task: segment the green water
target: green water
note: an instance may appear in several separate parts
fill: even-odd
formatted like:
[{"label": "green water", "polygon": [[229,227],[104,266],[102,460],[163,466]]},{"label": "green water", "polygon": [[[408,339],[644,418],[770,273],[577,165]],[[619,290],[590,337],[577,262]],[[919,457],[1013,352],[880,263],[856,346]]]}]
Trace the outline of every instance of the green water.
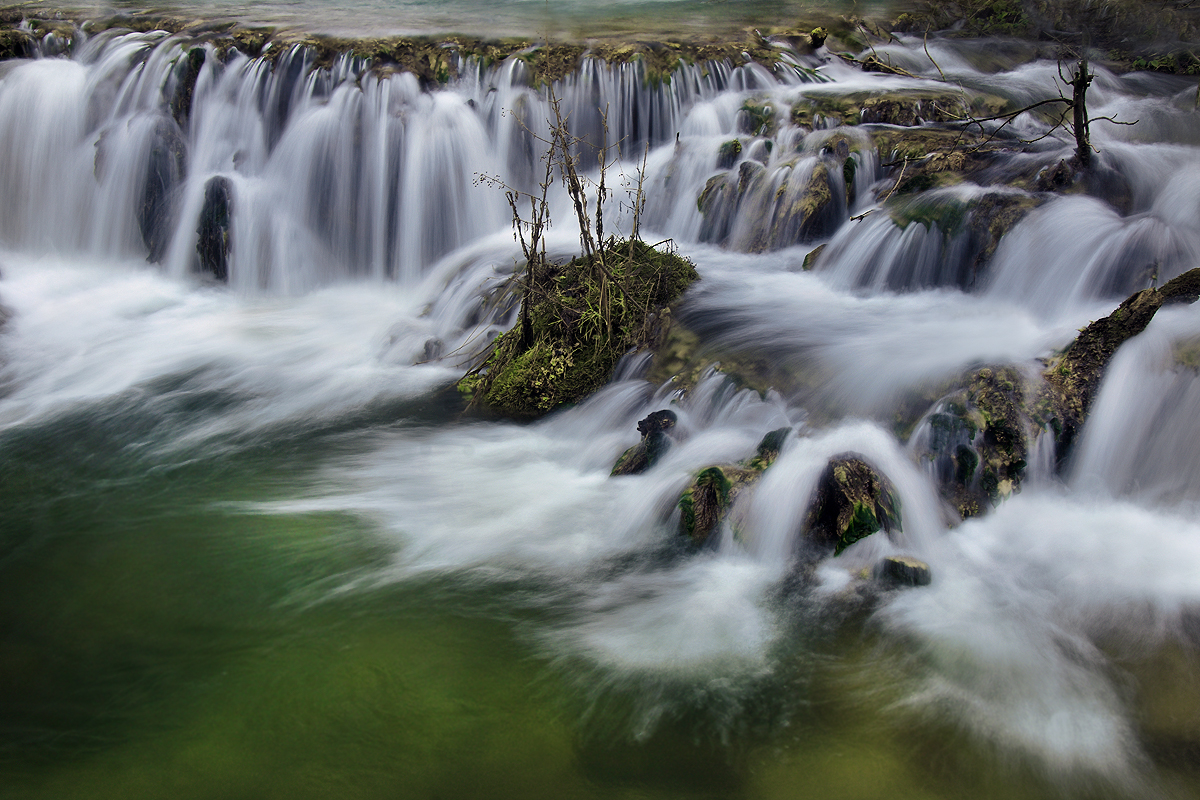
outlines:
[{"label": "green water", "polygon": [[301,496],[321,460],[355,453],[355,437],[319,435],[226,456],[137,459],[98,426],[62,426],[6,442],[1,491],[7,518],[0,546],[0,797],[25,799],[180,798],[815,798],[1104,797],[1124,795],[1074,777],[1069,789],[933,720],[900,709],[908,665],[902,643],[885,641],[862,614],[813,615],[799,603],[767,674],[742,679],[716,674],[669,681],[619,675],[553,655],[538,634],[561,615],[565,589],[532,578],[498,581],[466,572],[377,581],[396,557],[396,547],[360,520],[332,513],[265,513],[241,503]]}]

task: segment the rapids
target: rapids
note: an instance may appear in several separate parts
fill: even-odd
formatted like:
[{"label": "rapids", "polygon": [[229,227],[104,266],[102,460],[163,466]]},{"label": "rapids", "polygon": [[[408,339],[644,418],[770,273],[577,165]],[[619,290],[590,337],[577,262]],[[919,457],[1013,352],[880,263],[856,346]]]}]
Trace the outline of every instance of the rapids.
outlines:
[{"label": "rapids", "polygon": [[[207,44],[185,118],[173,111],[192,45],[182,36],[114,31],[80,36],[68,53],[0,62],[0,453],[0,797],[847,797],[1194,797],[1200,793],[1197,611],[1200,607],[1199,310],[1167,309],[1117,354],[1073,458],[1059,470],[1040,439],[1024,490],[981,517],[950,527],[930,471],[912,455],[921,430],[897,430],[898,406],[975,365],[1012,363],[1032,368],[1130,293],[1200,265],[1200,154],[1191,82],[1149,74],[1098,73],[1091,114],[1140,120],[1133,128],[1094,123],[1098,162],[1129,185],[1125,207],[1102,196],[1049,195],[1003,237],[982,277],[971,272],[979,243],[935,223],[901,226],[875,198],[887,192],[890,154],[856,149],[854,171],[830,176],[839,209],[824,232],[773,230],[770,218],[819,168],[832,131],[794,126],[787,109],[805,98],[940,85],[937,77],[1024,104],[1057,93],[1053,62],[983,63],[970,43],[929,40],[907,39],[882,49],[914,77],[864,73],[827,54],[790,54],[778,68],[723,62],[683,66],[666,82],[649,82],[642,65],[589,61],[553,87],[574,131],[594,148],[617,142],[606,223],[628,232],[637,184],[645,188],[643,235],[692,259],[702,276],[679,313],[708,342],[820,378],[798,392],[757,394],[710,370],[689,393],[647,382],[645,359],[627,358],[610,384],[585,402],[530,424],[461,419],[447,389],[517,311],[506,290],[520,254],[501,186],[533,187],[551,108],[518,57],[491,66],[463,58],[458,79],[434,88],[347,56],[322,67],[301,47],[257,60]],[[794,578],[795,535],[823,465],[847,450],[863,454],[893,481],[903,504],[904,532],[871,536],[817,568],[815,586]],[[693,553],[678,543],[676,501],[695,470],[748,457],[764,433],[786,425],[797,431],[715,544]],[[887,594],[873,610],[846,604],[844,589],[882,554],[911,553],[932,565],[933,585]],[[669,406],[678,412],[677,445],[645,475],[608,477],[646,413]],[[228,282],[196,271],[207,188],[215,178],[230,186]],[[729,140],[740,141],[736,164],[761,175],[718,228],[696,206]],[[568,196],[553,187],[551,249],[565,256],[579,246]],[[1055,164],[1074,144],[1052,135],[1010,165]],[[930,203],[962,204],[985,190],[969,183],[925,193]],[[748,100],[770,108],[772,139],[748,128]],[[1023,137],[1044,133],[1045,121],[1026,115],[1014,126]],[[804,256],[828,245],[813,271]]]}]

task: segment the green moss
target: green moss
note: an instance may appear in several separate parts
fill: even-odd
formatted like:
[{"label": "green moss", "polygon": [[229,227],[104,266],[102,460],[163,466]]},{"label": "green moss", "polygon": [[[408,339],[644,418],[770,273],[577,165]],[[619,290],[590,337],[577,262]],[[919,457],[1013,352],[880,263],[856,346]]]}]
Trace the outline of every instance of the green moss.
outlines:
[{"label": "green moss", "polygon": [[835,555],[838,555],[855,542],[879,531],[882,527],[871,506],[865,503],[855,503],[853,507],[853,513],[847,526],[842,533],[835,548]]},{"label": "green moss", "polygon": [[904,230],[912,223],[923,224],[928,230],[935,226],[947,236],[954,236],[963,231],[969,207],[968,203],[954,197],[918,196],[908,200],[888,205],[889,214],[897,226]]},{"label": "green moss", "polygon": [[752,98],[746,100],[741,107],[740,111],[745,114],[741,121],[742,130],[753,135],[770,137],[774,135],[777,127],[774,107],[771,103],[758,99]]},{"label": "green moss", "polygon": [[735,139],[723,143],[718,150],[718,161],[717,165],[719,169],[729,169],[735,164],[742,152],[743,148],[740,140]]},{"label": "green moss", "polygon": [[546,267],[544,273],[533,277],[537,285],[529,311],[532,341],[524,344],[520,325],[497,338],[485,363],[460,381],[457,388],[474,404],[513,418],[534,418],[567,403],[576,403],[605,384],[620,357],[631,350],[651,346],[661,333],[659,318],[698,276],[691,262],[636,240],[611,243],[604,253],[605,264],[616,282],[609,281],[596,259],[577,258],[566,264]]}]

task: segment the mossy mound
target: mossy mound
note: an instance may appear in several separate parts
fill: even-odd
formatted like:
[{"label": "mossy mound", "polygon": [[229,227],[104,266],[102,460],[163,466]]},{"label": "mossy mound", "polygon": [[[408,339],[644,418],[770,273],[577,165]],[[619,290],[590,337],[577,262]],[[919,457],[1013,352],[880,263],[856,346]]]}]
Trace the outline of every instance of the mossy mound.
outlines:
[{"label": "mossy mound", "polygon": [[527,419],[538,417],[563,405],[578,402],[607,383],[618,360],[628,352],[654,346],[662,332],[660,318],[698,276],[692,263],[676,254],[659,250],[638,240],[611,242],[600,257],[577,258],[563,265],[540,265],[529,278],[528,327],[521,323],[495,340],[484,363],[460,380],[458,388],[470,405],[499,415]]},{"label": "mossy mound", "polygon": [[836,556],[852,544],[881,530],[886,532],[902,530],[899,497],[891,483],[864,459],[852,452],[832,457],[821,475],[811,497],[802,530],[805,540],[823,549],[832,548]]}]

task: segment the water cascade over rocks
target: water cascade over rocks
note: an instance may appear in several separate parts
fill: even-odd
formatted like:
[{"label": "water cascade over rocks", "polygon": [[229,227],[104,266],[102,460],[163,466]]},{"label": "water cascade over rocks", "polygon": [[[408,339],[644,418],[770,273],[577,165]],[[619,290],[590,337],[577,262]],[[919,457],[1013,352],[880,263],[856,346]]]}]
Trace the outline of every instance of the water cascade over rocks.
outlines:
[{"label": "water cascade over rocks", "polygon": [[[1190,270],[1200,266],[1200,155],[1192,79],[1093,64],[1091,167],[1072,164],[1073,138],[1039,113],[962,126],[1058,95],[1058,64],[1017,45],[982,58],[978,41],[902,36],[864,51],[853,38],[755,35],[752,44],[657,61],[616,48],[512,48],[498,55],[457,40],[412,52],[323,47],[241,28],[135,30],[23,25],[0,60],[0,473],[0,671],[6,755],[0,781],[27,797],[167,791],[163,763],[180,782],[220,761],[235,795],[298,786],[289,765],[307,763],[312,784],[446,797],[512,779],[513,793],[598,796],[670,785],[674,796],[825,796],[861,771],[903,796],[965,797],[989,782],[991,797],[1191,797],[1200,789],[1187,755],[1199,747],[1200,591],[1200,316]],[[523,261],[505,191],[538,195],[557,101],[607,236],[630,236],[692,261],[701,278],[655,320],[658,348],[625,356],[599,392],[531,422],[465,417],[454,385],[519,318]],[[572,198],[552,175],[547,256],[565,262],[581,250]],[[863,70],[867,57],[891,59],[892,71]]]}]

